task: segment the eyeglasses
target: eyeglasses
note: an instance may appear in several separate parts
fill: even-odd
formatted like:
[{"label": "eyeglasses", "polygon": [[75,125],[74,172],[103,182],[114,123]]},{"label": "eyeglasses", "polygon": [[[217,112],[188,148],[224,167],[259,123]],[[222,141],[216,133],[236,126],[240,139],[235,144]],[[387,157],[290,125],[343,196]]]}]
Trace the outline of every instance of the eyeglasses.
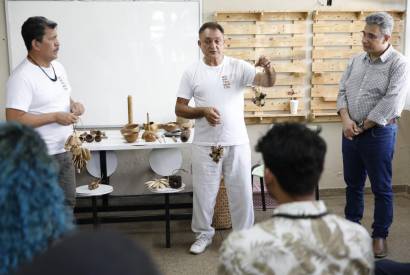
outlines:
[{"label": "eyeglasses", "polygon": [[362,37],[367,39],[370,40],[376,40],[384,36],[382,35],[384,34],[379,35],[376,35],[372,33],[366,33],[365,31],[361,31]]}]

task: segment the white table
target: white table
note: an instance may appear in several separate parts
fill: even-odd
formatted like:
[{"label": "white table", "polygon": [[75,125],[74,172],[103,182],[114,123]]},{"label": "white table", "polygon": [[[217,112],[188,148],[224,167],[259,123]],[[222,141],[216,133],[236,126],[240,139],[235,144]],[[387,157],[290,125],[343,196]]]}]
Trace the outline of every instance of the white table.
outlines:
[{"label": "white table", "polygon": [[[146,142],[141,139],[143,131],[139,132],[139,139],[133,143],[126,142],[119,130],[105,130],[107,138],[103,139],[99,142],[95,142],[90,143],[84,142],[83,146],[91,151],[96,151],[99,153],[99,157],[101,173],[101,182],[104,184],[109,184],[109,178],[107,175],[107,166],[106,151],[140,150],[155,149],[180,148],[187,147],[191,145],[193,137],[193,129],[188,141],[184,143],[179,139],[175,142],[171,137],[164,137],[154,142]],[[166,226],[166,247],[170,248],[170,223],[171,219],[182,219],[190,218],[186,214],[172,215],[170,213],[170,195],[178,193],[165,193],[163,194],[158,194],[164,196],[164,203],[163,208],[165,211],[164,216],[154,217],[156,216],[136,217],[135,221],[165,220]],[[103,208],[108,209],[111,211],[124,211],[124,208],[116,207],[118,208],[108,207],[108,196],[103,196]],[[175,204],[176,208],[192,208],[192,204]],[[153,209],[149,207],[143,208],[136,206],[135,209],[146,210]],[[129,217],[123,220],[126,221],[131,221]],[[163,132],[158,132],[158,135],[162,135]],[[105,219],[109,221],[114,221],[111,219]],[[104,221],[104,217],[100,219]]]}]

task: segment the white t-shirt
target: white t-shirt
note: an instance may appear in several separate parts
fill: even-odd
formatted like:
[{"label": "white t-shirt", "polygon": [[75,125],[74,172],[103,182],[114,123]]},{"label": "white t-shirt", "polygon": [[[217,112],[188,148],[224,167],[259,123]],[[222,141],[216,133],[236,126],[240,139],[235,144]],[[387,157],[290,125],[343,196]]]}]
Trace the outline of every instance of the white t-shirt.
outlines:
[{"label": "white t-shirt", "polygon": [[[20,110],[32,114],[43,114],[53,112],[70,112],[70,97],[71,89],[64,68],[59,62],[53,61],[52,64],[55,70],[57,77],[57,81],[53,82],[44,74],[38,66],[33,64],[26,57],[12,73],[7,83],[6,92],[6,108],[10,108]],[[64,126],[57,123],[52,123],[35,128],[46,143],[48,149],[48,153],[52,155],[65,152],[64,145],[67,138],[72,132],[72,125],[68,126]],[[42,67],[50,77],[54,78],[54,73],[51,66],[48,68]]]},{"label": "white t-shirt", "polygon": [[195,107],[214,107],[219,111],[222,123],[214,127],[209,125],[205,117],[196,119],[195,126],[195,133],[193,143],[200,145],[209,146],[217,144],[224,146],[238,145],[248,143],[249,141],[244,120],[244,95],[243,91],[244,87],[253,83],[257,69],[250,64],[244,61],[226,56],[224,56],[223,62],[217,66],[208,66],[202,60],[198,61],[189,67],[183,74],[177,96],[189,100],[194,97]]}]

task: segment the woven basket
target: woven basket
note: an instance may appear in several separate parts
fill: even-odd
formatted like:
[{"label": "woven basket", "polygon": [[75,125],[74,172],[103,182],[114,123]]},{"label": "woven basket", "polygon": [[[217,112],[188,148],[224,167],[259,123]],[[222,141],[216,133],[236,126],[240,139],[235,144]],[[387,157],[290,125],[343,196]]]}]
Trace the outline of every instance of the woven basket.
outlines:
[{"label": "woven basket", "polygon": [[229,206],[227,194],[223,179],[221,179],[219,190],[217,195],[213,218],[212,226],[216,229],[228,229],[232,227],[231,218],[229,210]]}]

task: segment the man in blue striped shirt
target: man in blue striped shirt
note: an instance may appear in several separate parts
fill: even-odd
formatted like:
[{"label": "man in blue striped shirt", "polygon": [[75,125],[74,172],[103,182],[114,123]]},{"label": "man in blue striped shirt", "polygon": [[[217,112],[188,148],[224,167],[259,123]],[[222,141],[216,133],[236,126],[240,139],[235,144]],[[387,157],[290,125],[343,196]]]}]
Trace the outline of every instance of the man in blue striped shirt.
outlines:
[{"label": "man in blue striped shirt", "polygon": [[364,208],[363,191],[367,174],[370,180],[372,191],[375,196],[374,222],[372,226],[373,248],[376,257],[385,257],[387,253],[386,237],[393,218],[392,169],[392,162],[397,130],[396,122],[404,107],[406,96],[410,86],[410,69],[409,64],[405,57],[393,48],[390,42],[394,22],[392,17],[384,12],[370,14],[366,19],[366,24],[362,32],[363,36],[362,41],[364,52],[352,58],[341,80],[337,104],[337,110],[342,119],[343,129],[342,151],[343,155],[344,179],[347,185],[345,215],[347,219],[359,223],[362,218]]}]

